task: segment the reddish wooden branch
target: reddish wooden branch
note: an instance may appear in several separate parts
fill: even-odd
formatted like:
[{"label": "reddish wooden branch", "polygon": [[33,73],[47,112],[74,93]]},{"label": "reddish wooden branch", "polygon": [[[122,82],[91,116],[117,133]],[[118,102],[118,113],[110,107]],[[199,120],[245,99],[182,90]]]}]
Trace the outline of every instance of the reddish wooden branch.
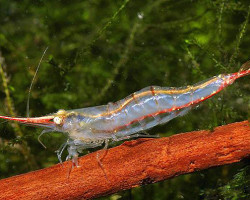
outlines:
[{"label": "reddish wooden branch", "polygon": [[[103,169],[98,165],[96,158],[96,152],[82,157],[78,160],[81,167],[74,168],[68,179],[68,165],[64,164],[64,168],[59,164],[48,168],[17,176],[1,180],[0,183],[0,199],[73,199],[92,198],[117,192],[118,191],[171,178],[172,177],[215,166],[227,164],[240,161],[241,159],[250,155],[250,129],[248,121],[245,121],[216,128],[213,132],[207,131],[198,131],[175,135],[167,138],[153,139],[140,139],[126,142],[119,146],[108,150],[105,156],[102,160]],[[106,153],[103,151],[99,151],[100,157]],[[103,171],[106,173],[107,179]]]}]

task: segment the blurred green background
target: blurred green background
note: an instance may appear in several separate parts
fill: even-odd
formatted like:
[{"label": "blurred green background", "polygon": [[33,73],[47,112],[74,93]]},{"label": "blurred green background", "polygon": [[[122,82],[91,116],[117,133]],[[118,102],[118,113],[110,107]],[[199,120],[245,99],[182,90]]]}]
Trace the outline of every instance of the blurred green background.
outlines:
[{"label": "blurred green background", "polygon": [[[241,65],[250,58],[250,29],[249,22],[250,4],[248,0],[178,0],[146,0],[142,1],[130,0],[59,0],[53,1],[43,0],[0,0],[0,71],[1,75],[0,84],[0,115],[26,116],[26,105],[29,87],[39,61],[46,47],[49,47],[35,80],[30,99],[30,116],[40,116],[55,112],[59,109],[73,109],[104,104],[121,99],[132,93],[150,85],[169,86],[183,86],[197,82],[218,74],[238,71]],[[250,197],[249,159],[236,164],[214,168],[178,177],[162,182],[125,191],[102,199],[246,199]],[[61,133],[46,134],[41,138],[47,149],[43,148],[37,139],[42,130],[13,123],[0,123],[0,177],[3,178],[50,166],[58,162],[55,152],[66,139]],[[249,77],[245,77],[189,113],[185,116],[173,120],[165,125],[156,127],[150,130],[150,134],[159,134],[164,137],[183,132],[204,129],[212,129],[217,126],[243,120],[250,119],[250,88]],[[64,158],[68,152],[64,152]]]}]

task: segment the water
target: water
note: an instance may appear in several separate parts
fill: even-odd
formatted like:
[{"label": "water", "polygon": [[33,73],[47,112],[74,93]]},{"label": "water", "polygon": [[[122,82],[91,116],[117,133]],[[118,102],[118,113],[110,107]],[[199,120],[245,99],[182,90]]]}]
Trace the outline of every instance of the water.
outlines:
[{"label": "water", "polygon": [[[0,47],[1,55],[4,60],[1,64],[5,74],[11,102],[6,99],[5,88],[0,78],[1,114],[11,115],[8,104],[12,104],[16,116],[26,116],[26,103],[30,84],[44,49],[49,45],[49,49],[44,58],[31,92],[30,111],[30,116],[40,116],[55,112],[59,109],[73,109],[104,104],[116,101],[149,85],[170,86],[182,86],[195,83],[218,74],[238,71],[240,65],[249,58],[248,43],[250,39],[248,17],[248,5],[246,1],[229,2],[219,1],[164,1],[160,0],[152,1],[101,1],[97,0],[85,1],[75,0],[70,2],[64,1],[30,1],[20,2],[1,0],[0,13]],[[66,138],[61,134],[55,133],[44,135],[42,139],[48,149],[44,149],[36,139],[42,130],[23,126],[18,128],[10,123],[2,123],[0,127],[0,174],[1,178],[7,177],[56,164],[58,160],[54,152]],[[249,76],[238,81],[236,85],[230,87],[216,97],[202,104],[199,108],[192,111],[187,115],[174,120],[165,125],[149,130],[153,134],[169,135],[183,132],[213,128],[222,124],[245,120],[250,118],[249,104],[250,98]],[[139,199],[183,199],[224,198],[231,196],[224,192],[220,188],[232,183],[233,178],[246,163],[241,163],[224,167],[215,168],[204,171],[202,176],[197,172],[145,187],[135,189],[108,198],[119,197]],[[27,161],[19,148],[30,148],[30,156]],[[243,188],[234,188],[240,193]]]}]

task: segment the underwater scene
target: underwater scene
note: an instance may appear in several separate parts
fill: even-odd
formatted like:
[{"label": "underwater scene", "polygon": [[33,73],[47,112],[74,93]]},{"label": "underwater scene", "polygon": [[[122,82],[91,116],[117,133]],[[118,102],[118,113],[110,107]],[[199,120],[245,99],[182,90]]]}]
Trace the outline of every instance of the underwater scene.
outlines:
[{"label": "underwater scene", "polygon": [[[101,150],[116,148],[124,147],[123,142],[143,138],[147,141],[156,141],[182,133],[205,130],[213,132],[218,126],[245,121],[250,120],[250,75],[250,46],[250,2],[246,0],[178,0],[147,0],[143,1],[121,0],[57,0],[53,1],[43,0],[33,0],[16,1],[0,0],[0,178],[3,184],[4,179],[53,166],[66,160],[73,164],[69,174],[65,172],[65,179],[70,179],[73,172],[82,166],[78,164],[78,157]],[[110,183],[108,170],[105,165],[105,157],[100,159],[98,152],[92,161],[98,164],[105,182],[110,188],[93,197],[104,200],[130,199],[141,200],[153,200],[205,199],[209,200],[226,199],[244,200],[250,198],[250,169],[249,154],[238,162],[213,165],[202,170],[198,169],[188,173],[177,173],[169,178],[164,176],[160,179],[145,178],[138,184],[130,185],[129,181],[120,184],[125,186],[117,189],[115,183]],[[143,157],[133,157],[134,161],[150,157],[150,153],[138,152]],[[249,136],[244,142],[249,144],[246,153],[250,148]],[[115,168],[123,167],[122,160]],[[152,145],[152,152],[158,150]],[[132,150],[127,149],[128,154],[132,154]],[[127,160],[122,157],[125,166]],[[33,199],[44,199],[37,196]]]}]

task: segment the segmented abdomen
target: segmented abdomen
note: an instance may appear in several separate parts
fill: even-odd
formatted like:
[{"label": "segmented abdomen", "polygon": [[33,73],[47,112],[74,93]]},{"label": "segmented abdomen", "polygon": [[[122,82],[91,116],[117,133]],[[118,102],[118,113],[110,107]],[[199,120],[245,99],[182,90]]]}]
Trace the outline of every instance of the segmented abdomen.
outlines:
[{"label": "segmented abdomen", "polygon": [[228,76],[220,75],[194,85],[180,88],[170,88],[154,86],[148,87],[136,92],[122,100],[115,103],[110,103],[107,105],[89,108],[86,108],[82,110],[88,118],[94,133],[114,133],[118,136],[130,135],[131,134],[148,129],[159,124],[165,123],[178,116],[183,115],[190,109],[193,104],[196,104],[215,94],[227,85],[226,80],[228,80]]}]

